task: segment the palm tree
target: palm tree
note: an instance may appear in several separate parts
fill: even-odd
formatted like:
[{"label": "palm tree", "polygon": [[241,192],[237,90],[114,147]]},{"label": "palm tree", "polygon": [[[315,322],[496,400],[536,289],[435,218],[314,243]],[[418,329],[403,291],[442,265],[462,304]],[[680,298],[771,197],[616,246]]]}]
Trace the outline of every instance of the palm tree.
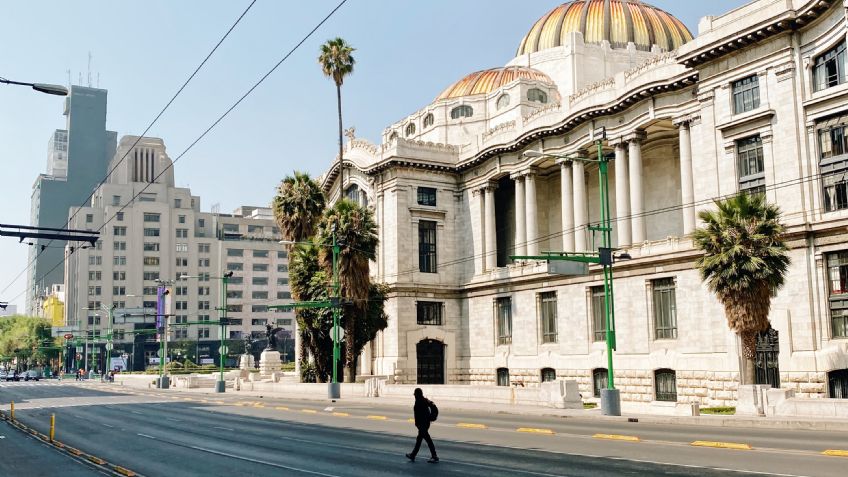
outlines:
[{"label": "palm tree", "polygon": [[[363,318],[367,312],[370,287],[369,260],[376,260],[376,251],[378,243],[376,223],[372,211],[344,198],[326,210],[318,228],[317,242],[324,244],[332,243],[334,233],[340,248],[338,266],[341,298],[352,301],[349,305],[345,305],[343,321],[345,333],[345,365],[347,369],[345,376],[346,382],[354,382],[356,368],[355,327],[356,321]],[[322,267],[325,271],[332,271],[332,249],[322,246],[320,257]],[[331,272],[327,276],[333,277]]]},{"label": "palm tree", "polygon": [[753,363],[757,334],[768,329],[771,299],[784,283],[790,261],[785,243],[782,239],[784,228],[781,222],[781,212],[776,205],[766,203],[764,194],[750,194],[742,193],[725,200],[715,201],[717,211],[700,211],[699,216],[705,227],[696,229],[693,237],[695,246],[705,254],[697,260],[696,267],[700,270],[702,278],[724,306],[729,328],[740,336],[746,361],[743,384],[752,384],[754,374]]},{"label": "palm tree", "polygon": [[[306,173],[295,171],[293,176],[286,176],[281,183],[272,204],[275,220],[279,227],[283,238],[295,242],[309,241],[315,233],[317,224],[326,206],[326,202],[321,186]],[[308,327],[303,326],[302,310],[298,310],[295,315],[298,322],[298,331],[301,339],[299,348],[301,364],[307,357],[306,351],[313,340],[309,335],[310,331]],[[291,284],[293,298],[297,301],[302,301],[306,299],[303,293],[304,288],[293,279]],[[293,273],[296,265],[292,263]]]},{"label": "palm tree", "polygon": [[344,189],[343,159],[343,141],[342,143],[343,130],[341,98],[341,87],[344,81],[345,77],[353,73],[355,61],[351,53],[356,50],[342,38],[338,37],[321,45],[318,61],[321,66],[323,74],[330,78],[335,82],[337,90],[338,120],[339,169],[339,176],[341,179],[341,188]]}]

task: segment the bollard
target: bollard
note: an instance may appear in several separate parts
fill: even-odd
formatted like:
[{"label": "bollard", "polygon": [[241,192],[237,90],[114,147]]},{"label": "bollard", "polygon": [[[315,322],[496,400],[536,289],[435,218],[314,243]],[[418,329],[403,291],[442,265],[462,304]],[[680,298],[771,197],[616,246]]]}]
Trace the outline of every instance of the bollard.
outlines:
[{"label": "bollard", "polygon": [[54,442],[55,430],[55,414],[51,414],[50,426],[50,430],[49,439],[52,444]]},{"label": "bollard", "polygon": [[14,413],[14,401],[11,401],[10,404],[10,420],[13,421],[15,420]]}]

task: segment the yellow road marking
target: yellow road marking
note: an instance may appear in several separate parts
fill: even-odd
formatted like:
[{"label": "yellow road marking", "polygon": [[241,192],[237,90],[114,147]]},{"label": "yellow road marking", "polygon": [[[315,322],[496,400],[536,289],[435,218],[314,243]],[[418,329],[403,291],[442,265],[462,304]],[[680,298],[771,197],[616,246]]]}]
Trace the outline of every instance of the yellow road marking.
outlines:
[{"label": "yellow road marking", "polygon": [[289,409],[288,407],[282,406],[278,406],[274,409],[288,411]]},{"label": "yellow road marking", "polygon": [[258,408],[264,408],[265,406],[265,405],[261,403],[260,403],[253,404],[253,407]]},{"label": "yellow road marking", "polygon": [[317,413],[317,410],[309,409],[302,409],[302,412],[306,413],[315,414]]},{"label": "yellow road marking", "polygon": [[749,444],[739,443],[722,442],[712,441],[694,441],[689,445],[704,447],[721,448],[739,450],[751,450],[752,448]]},{"label": "yellow road marking", "polygon": [[552,435],[555,434],[553,430],[548,429],[532,428],[518,428],[516,432],[533,433]]},{"label": "yellow road marking", "polygon": [[194,399],[192,398],[182,398],[183,400],[188,401],[194,401]]},{"label": "yellow road marking", "polygon": [[636,436],[621,435],[609,434],[595,434],[591,437],[599,439],[618,440],[633,442],[639,442],[640,438]]},{"label": "yellow road marking", "polygon": [[96,464],[100,465],[104,465],[106,462],[103,460],[97,457],[89,455],[85,457],[90,461]]},{"label": "yellow road marking", "polygon": [[413,423],[415,422],[414,418],[410,418],[406,420],[408,421],[406,422]]},{"label": "yellow road marking", "polygon": [[350,414],[345,412],[333,412],[332,415],[335,416],[342,417],[346,417],[350,416]]},{"label": "yellow road marking", "polygon": [[822,452],[823,455],[833,456],[844,457],[848,457],[848,450],[840,450],[830,449]]},{"label": "yellow road marking", "polygon": [[389,419],[385,416],[375,415],[368,415],[367,417],[368,419],[377,420],[385,420]]},{"label": "yellow road marking", "polygon": [[461,423],[457,423],[457,427],[463,428],[476,429],[487,429],[487,426],[483,424],[469,423],[465,423],[459,422]]},{"label": "yellow road marking", "polygon": [[114,470],[119,473],[123,475],[128,477],[132,477],[136,476],[135,472],[132,471],[123,467],[118,466],[114,466]]},{"label": "yellow road marking", "polygon": [[201,399],[200,402],[206,403],[210,402],[209,401],[205,399]]}]

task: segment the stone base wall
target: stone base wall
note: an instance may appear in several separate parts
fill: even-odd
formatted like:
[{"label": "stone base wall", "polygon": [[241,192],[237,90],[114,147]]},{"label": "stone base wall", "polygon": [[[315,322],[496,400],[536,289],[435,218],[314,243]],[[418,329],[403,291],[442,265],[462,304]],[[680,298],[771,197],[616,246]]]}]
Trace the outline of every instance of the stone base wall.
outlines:
[{"label": "stone base wall", "polygon": [[827,398],[827,373],[823,372],[780,372],[780,379],[781,388],[790,389],[794,389],[796,398]]}]

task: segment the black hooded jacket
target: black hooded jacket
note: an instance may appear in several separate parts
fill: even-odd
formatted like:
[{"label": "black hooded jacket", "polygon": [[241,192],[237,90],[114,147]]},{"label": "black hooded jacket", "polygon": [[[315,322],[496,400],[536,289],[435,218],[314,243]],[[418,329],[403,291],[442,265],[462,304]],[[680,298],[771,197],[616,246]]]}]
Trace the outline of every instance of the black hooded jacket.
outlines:
[{"label": "black hooded jacket", "polygon": [[414,416],[415,426],[420,429],[429,429],[431,423],[430,418],[429,400],[423,397],[419,398],[416,398],[414,406]]}]

